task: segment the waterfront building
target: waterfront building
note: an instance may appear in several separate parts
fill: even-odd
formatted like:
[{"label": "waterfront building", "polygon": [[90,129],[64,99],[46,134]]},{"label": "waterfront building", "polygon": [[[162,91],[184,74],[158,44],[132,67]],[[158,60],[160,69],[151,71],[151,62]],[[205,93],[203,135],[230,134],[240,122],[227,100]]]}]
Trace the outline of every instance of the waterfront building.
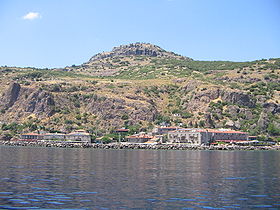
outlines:
[{"label": "waterfront building", "polygon": [[210,134],[204,130],[198,129],[179,129],[175,131],[173,131],[168,133],[168,138],[167,142],[170,143],[186,143],[198,145],[205,144],[207,144],[211,138]]},{"label": "waterfront building", "polygon": [[212,134],[212,139],[210,140],[217,141],[229,142],[242,141],[247,141],[248,139],[248,133],[244,132],[231,130],[225,129],[213,130],[215,129],[207,129],[207,133],[208,132]]},{"label": "waterfront building", "polygon": [[140,133],[141,134],[137,134],[129,136],[126,137],[127,141],[131,143],[144,143],[149,141],[155,137],[146,134]]},{"label": "waterfront building", "polygon": [[73,132],[66,135],[65,134],[65,139],[70,141],[74,141],[83,142],[91,143],[91,137],[89,133],[88,133],[84,130],[77,130]]},{"label": "waterfront building", "polygon": [[32,141],[41,140],[43,139],[43,135],[42,134],[34,133],[23,133],[25,134],[21,134],[20,137],[21,140],[25,140]]},{"label": "waterfront building", "polygon": [[155,135],[161,135],[168,134],[168,132],[174,131],[180,129],[180,127],[157,127],[153,129],[152,134]]},{"label": "waterfront building", "polygon": [[66,134],[58,133],[47,133],[43,135],[43,139],[46,140],[65,140],[66,138]]},{"label": "waterfront building", "polygon": [[229,130],[222,129],[218,130],[212,129],[201,129],[191,128],[189,129],[180,129],[168,133],[168,142],[171,143],[186,143],[198,145],[203,144],[207,144],[215,142],[230,142],[243,141],[247,141],[248,139],[248,134],[245,132]]},{"label": "waterfront building", "polygon": [[88,133],[84,130],[77,130],[73,132],[68,134],[58,133],[46,133],[42,134],[34,133],[25,133],[20,135],[20,140],[31,140],[35,141],[40,140],[56,140],[60,141],[77,142],[84,142],[91,143],[91,137],[89,133]]}]

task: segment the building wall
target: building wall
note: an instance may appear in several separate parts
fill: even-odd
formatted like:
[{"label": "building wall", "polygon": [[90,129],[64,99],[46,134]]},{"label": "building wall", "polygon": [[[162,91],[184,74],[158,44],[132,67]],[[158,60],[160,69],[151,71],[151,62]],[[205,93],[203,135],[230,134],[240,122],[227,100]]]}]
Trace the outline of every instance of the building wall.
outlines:
[{"label": "building wall", "polygon": [[244,133],[214,133],[213,138],[213,140],[248,140],[248,135]]},{"label": "building wall", "polygon": [[86,142],[90,143],[91,142],[91,138],[90,135],[74,134],[68,134],[70,135],[66,135],[66,140],[77,141]]},{"label": "building wall", "polygon": [[146,142],[150,140],[150,138],[144,138],[138,137],[140,138],[127,138],[127,141],[133,143],[142,143]]},{"label": "building wall", "polygon": [[60,140],[65,140],[65,135],[61,134],[57,135],[58,134],[45,134],[43,138],[45,140],[57,140],[55,139]]},{"label": "building wall", "polygon": [[21,139],[26,139],[35,140],[39,140],[43,139],[43,136],[42,136],[38,134],[39,135],[34,135],[22,134],[21,137]]},{"label": "building wall", "polygon": [[168,133],[168,142],[173,143],[184,143],[195,144],[199,144],[206,143],[207,139],[205,133],[198,132],[180,131],[176,131],[178,132],[172,132]]},{"label": "building wall", "polygon": [[174,131],[178,128],[172,127],[157,127],[153,130],[152,134],[153,132],[153,135],[159,135],[168,134],[168,132],[173,131]]}]

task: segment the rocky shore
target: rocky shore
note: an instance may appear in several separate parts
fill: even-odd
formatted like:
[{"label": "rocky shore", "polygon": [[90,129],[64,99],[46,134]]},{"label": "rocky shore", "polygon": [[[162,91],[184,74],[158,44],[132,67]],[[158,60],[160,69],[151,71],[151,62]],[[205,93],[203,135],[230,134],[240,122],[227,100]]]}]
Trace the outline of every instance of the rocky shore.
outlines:
[{"label": "rocky shore", "polygon": [[144,144],[122,143],[101,144],[89,143],[76,143],[54,142],[38,142],[16,141],[0,141],[0,145],[7,146],[13,146],[36,147],[47,147],[70,148],[82,148],[105,149],[133,149],[156,150],[280,150],[280,145],[264,146],[250,146],[228,145],[212,145],[208,146],[204,145],[198,145],[176,144]]}]

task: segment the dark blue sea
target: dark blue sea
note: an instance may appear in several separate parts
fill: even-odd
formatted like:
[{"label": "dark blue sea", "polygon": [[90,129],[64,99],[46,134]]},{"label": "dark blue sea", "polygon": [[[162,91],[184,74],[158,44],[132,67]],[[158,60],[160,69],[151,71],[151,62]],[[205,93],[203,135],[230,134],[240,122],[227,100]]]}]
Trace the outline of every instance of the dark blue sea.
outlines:
[{"label": "dark blue sea", "polygon": [[143,209],[276,209],[280,209],[280,151],[163,151],[141,150],[111,150],[77,149],[10,147],[0,146],[0,209]]}]

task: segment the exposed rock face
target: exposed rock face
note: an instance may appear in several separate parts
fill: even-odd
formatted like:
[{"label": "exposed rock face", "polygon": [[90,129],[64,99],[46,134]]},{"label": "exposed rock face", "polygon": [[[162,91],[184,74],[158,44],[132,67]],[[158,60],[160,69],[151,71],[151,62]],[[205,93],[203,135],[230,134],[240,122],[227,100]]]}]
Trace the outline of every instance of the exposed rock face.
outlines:
[{"label": "exposed rock face", "polygon": [[280,108],[279,104],[271,103],[267,103],[263,104],[263,110],[261,114],[257,123],[261,130],[266,130],[270,122],[269,116],[268,114],[270,113],[274,115],[279,114],[280,112]]},{"label": "exposed rock face", "polygon": [[3,104],[5,109],[6,107],[6,109],[12,106],[13,106],[13,105],[17,100],[18,99],[21,88],[21,86],[17,83],[11,83],[7,91],[6,91],[2,100],[2,106]]},{"label": "exposed rock face", "polygon": [[201,83],[196,80],[191,80],[187,82],[187,85],[186,83],[182,89],[185,91],[183,92],[188,92],[196,89],[197,87],[197,86]]},{"label": "exposed rock face", "polygon": [[116,57],[123,56],[138,56],[143,55],[141,56],[160,57],[165,57],[174,58],[185,59],[189,60],[191,59],[183,56],[180,56],[172,52],[168,52],[164,50],[158,46],[152,44],[142,43],[134,43],[136,44],[123,45],[116,47],[110,52],[106,52],[100,53],[92,57],[89,62],[94,62],[92,61],[100,60],[106,58]]},{"label": "exposed rock face", "polygon": [[187,106],[188,107],[188,111],[192,111],[196,110],[205,111],[207,107],[204,105],[214,100],[220,98],[224,101],[230,103],[248,107],[251,108],[255,106],[255,103],[247,93],[243,92],[238,92],[234,90],[222,90],[218,88],[212,88],[212,89],[201,91],[197,91]]},{"label": "exposed rock face", "polygon": [[255,102],[252,100],[248,94],[242,92],[232,91],[224,91],[224,93],[222,95],[222,99],[226,101],[227,102],[234,103],[232,104],[237,104],[242,106],[246,106],[251,108],[255,106]]},{"label": "exposed rock face", "polygon": [[208,113],[205,115],[205,120],[206,120],[205,124],[206,122],[206,127],[213,128],[215,128],[215,125],[212,114]]},{"label": "exposed rock face", "polygon": [[51,116],[53,113],[53,108],[52,108],[55,104],[54,100],[51,94],[44,91],[38,91],[31,93],[31,94],[27,99],[28,102],[27,103],[25,109],[26,112],[29,112],[37,114],[44,113],[48,116]]},{"label": "exposed rock face", "polygon": [[[103,120],[111,121],[111,126],[120,126],[121,120],[126,120],[133,121],[132,125],[142,120],[144,121],[148,121],[152,122],[155,118],[157,111],[153,105],[149,103],[144,103],[136,100],[130,103],[122,99],[111,98],[105,97],[98,97],[91,100],[86,109],[91,113],[98,116]],[[109,123],[107,121],[107,126]]]},{"label": "exposed rock face", "polygon": [[268,126],[269,122],[268,115],[266,112],[262,112],[257,123],[257,124],[260,128],[261,130],[265,130]]},{"label": "exposed rock face", "polygon": [[196,110],[198,111],[205,112],[207,108],[208,107],[204,105],[207,104],[210,102],[210,101],[218,98],[220,94],[220,90],[218,89],[209,89],[211,90],[199,91],[200,92],[195,91],[195,93],[191,100],[187,103],[186,108],[187,106],[187,111],[192,112]]},{"label": "exposed rock face", "polygon": [[265,108],[267,112],[274,114],[280,113],[280,106],[279,104],[271,103],[264,103],[263,106],[264,110]]},{"label": "exposed rock face", "polygon": [[[39,117],[40,116],[44,117],[47,116],[52,116],[55,104],[53,96],[49,93],[45,91],[31,88],[23,88],[17,83],[11,83],[6,92],[4,92],[4,96],[1,104],[1,108],[6,110],[6,114],[10,116],[15,120],[24,116],[27,116],[31,114],[35,114]],[[8,118],[3,118],[6,119]]]}]

